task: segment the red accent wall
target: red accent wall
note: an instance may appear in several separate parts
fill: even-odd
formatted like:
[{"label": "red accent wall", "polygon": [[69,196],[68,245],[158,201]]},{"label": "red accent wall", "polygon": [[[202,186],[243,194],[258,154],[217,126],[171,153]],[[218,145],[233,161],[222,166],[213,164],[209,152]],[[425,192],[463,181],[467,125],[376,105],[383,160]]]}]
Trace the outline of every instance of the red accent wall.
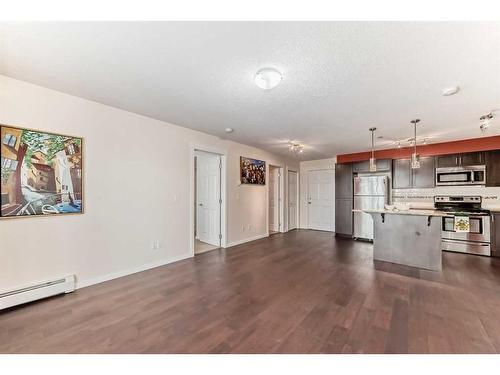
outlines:
[{"label": "red accent wall", "polygon": [[[463,140],[440,143],[425,145],[419,145],[417,149],[418,154],[424,156],[432,156],[459,153],[495,150],[500,149],[500,136],[490,136],[492,137],[487,137]],[[413,148],[409,147],[405,147],[401,148],[398,148],[375,151],[375,157],[379,159],[386,159],[384,158],[394,159],[409,158],[413,152]],[[349,154],[337,155],[337,163],[347,163],[368,160],[371,156],[371,151],[356,153]]]}]

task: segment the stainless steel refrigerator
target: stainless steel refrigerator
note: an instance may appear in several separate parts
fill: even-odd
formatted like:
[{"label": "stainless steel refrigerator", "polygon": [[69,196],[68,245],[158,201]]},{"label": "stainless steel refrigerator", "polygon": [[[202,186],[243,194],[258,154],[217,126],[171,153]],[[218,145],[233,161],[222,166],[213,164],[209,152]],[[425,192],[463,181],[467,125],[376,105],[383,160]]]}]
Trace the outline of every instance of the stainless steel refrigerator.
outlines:
[{"label": "stainless steel refrigerator", "polygon": [[[389,180],[387,176],[363,176],[354,178],[354,200],[353,204],[355,209],[363,210],[368,209],[384,209],[385,204],[388,203],[389,186],[388,188]],[[354,212],[354,238],[369,240],[373,240],[373,220],[370,214],[359,212]]]}]

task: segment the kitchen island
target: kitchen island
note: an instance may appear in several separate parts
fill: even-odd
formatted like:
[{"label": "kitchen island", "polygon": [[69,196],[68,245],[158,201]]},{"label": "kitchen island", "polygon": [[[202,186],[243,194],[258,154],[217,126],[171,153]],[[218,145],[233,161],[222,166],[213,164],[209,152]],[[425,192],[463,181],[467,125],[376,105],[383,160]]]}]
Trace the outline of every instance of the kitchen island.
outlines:
[{"label": "kitchen island", "polygon": [[374,260],[389,262],[414,267],[436,271],[442,271],[442,254],[441,241],[442,217],[447,215],[443,212],[436,210],[409,209],[404,211],[384,210],[362,210],[362,212],[372,215],[374,230]]}]

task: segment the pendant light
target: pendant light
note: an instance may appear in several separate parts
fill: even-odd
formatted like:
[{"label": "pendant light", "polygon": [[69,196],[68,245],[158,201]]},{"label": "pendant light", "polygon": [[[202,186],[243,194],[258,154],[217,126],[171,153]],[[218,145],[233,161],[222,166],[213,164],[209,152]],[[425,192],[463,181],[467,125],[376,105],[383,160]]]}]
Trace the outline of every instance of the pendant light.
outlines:
[{"label": "pendant light", "polygon": [[375,132],[377,128],[375,127],[373,127],[368,130],[371,132],[371,157],[369,163],[369,171],[371,172],[375,172],[377,171],[376,160],[374,154],[374,132]]},{"label": "pendant light", "polygon": [[419,119],[410,120],[414,127],[414,136],[413,141],[414,147],[414,151],[411,157],[411,169],[419,169],[420,167],[419,156],[417,153],[417,125],[420,121],[420,119]]}]

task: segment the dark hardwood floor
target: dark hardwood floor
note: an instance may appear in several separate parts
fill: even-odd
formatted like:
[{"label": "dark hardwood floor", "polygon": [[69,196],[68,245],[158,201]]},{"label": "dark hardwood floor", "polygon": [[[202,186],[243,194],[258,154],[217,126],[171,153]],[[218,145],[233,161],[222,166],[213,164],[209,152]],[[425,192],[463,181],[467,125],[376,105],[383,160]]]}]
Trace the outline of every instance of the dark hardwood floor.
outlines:
[{"label": "dark hardwood floor", "polygon": [[70,294],[11,309],[0,313],[0,352],[7,353],[496,353],[500,351],[500,263],[498,259],[450,253],[444,253],[443,272],[421,271],[383,263],[373,264],[371,244],[336,238],[330,233],[299,230],[224,250],[215,250],[190,259],[79,290]]}]

